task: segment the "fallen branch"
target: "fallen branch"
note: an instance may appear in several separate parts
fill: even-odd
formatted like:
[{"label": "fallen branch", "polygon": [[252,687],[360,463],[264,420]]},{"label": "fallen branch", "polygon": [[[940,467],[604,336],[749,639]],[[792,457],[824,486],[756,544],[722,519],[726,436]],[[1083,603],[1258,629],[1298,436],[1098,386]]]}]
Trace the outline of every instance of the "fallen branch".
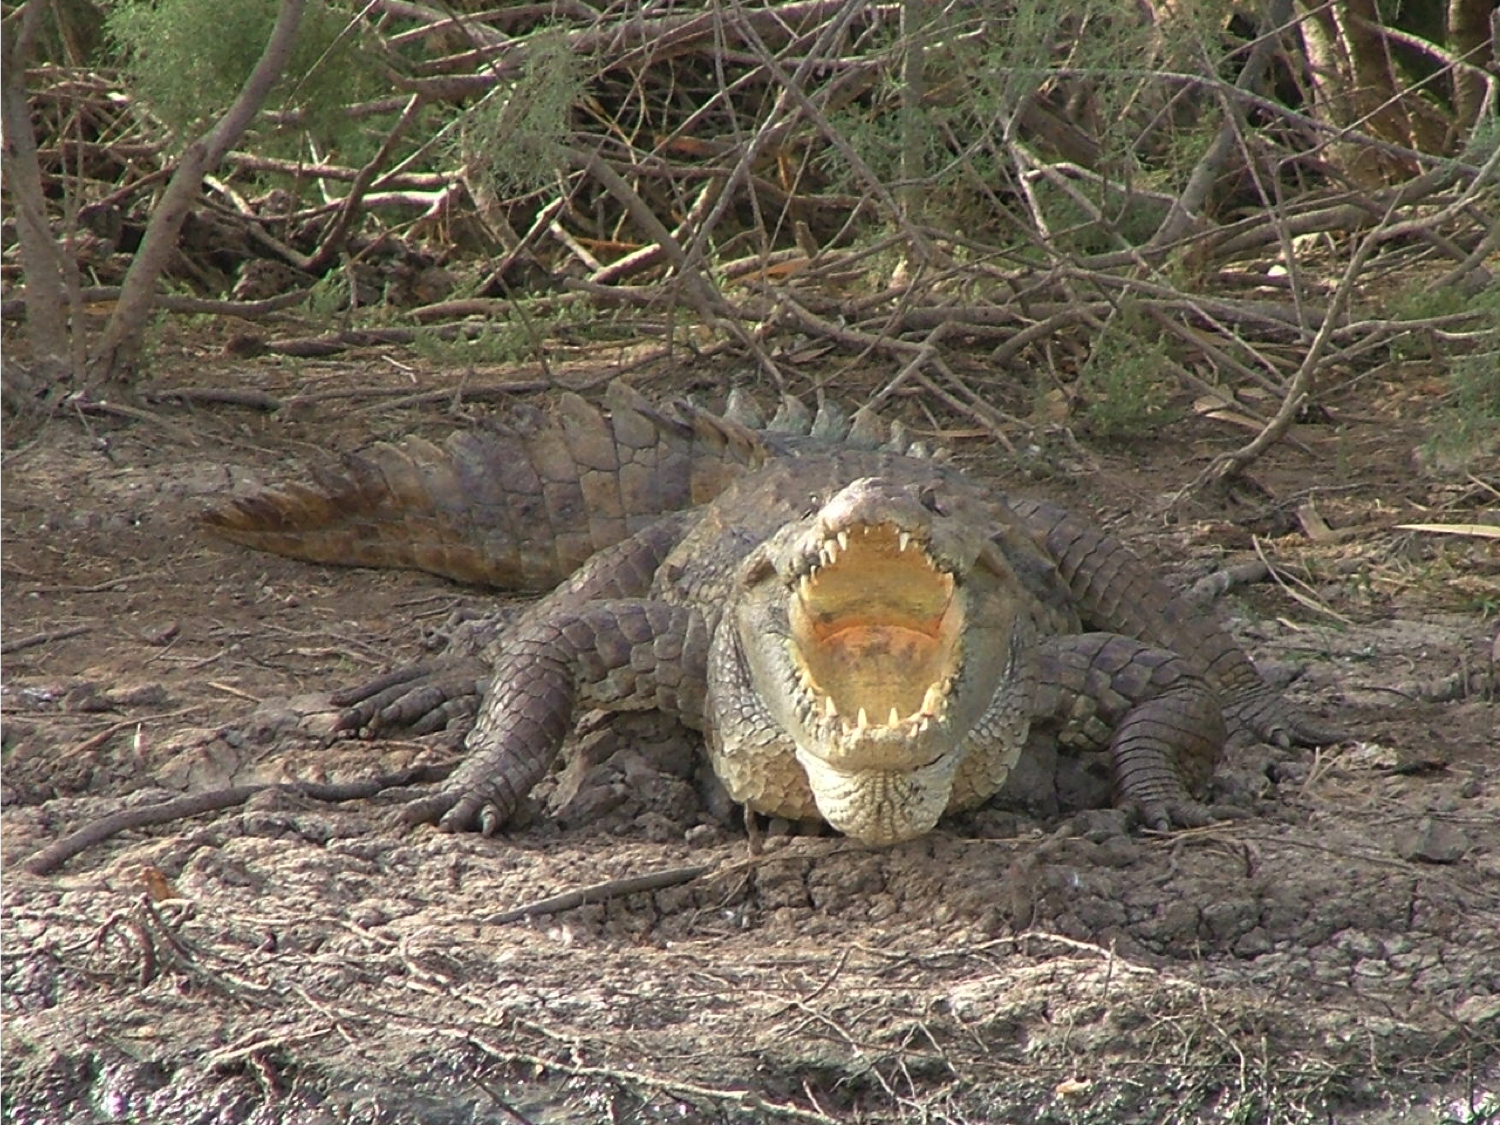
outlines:
[{"label": "fallen branch", "polygon": [[502,1049],[477,1037],[470,1031],[433,1026],[432,1030],[476,1047],[501,1064],[524,1066],[539,1075],[550,1071],[576,1079],[588,1078],[605,1079],[629,1089],[642,1088],[661,1092],[680,1099],[695,1099],[730,1105],[742,1112],[753,1111],[757,1119],[766,1120],[786,1119],[821,1125],[840,1125],[837,1120],[822,1113],[765,1098],[755,1091],[712,1087],[657,1075],[634,1066],[625,1070],[588,1065]]},{"label": "fallen branch", "polygon": [[37,633],[13,640],[0,643],[0,654],[8,655],[41,645],[82,635],[90,631],[93,627],[85,624],[66,627]]},{"label": "fallen branch", "polygon": [[715,865],[706,864],[669,869],[609,880],[557,894],[514,909],[493,914],[482,920],[487,924],[502,925],[524,919],[550,915],[585,905],[603,902],[618,897],[666,888],[690,882],[713,870]]},{"label": "fallen branch", "polygon": [[202,388],[184,388],[146,393],[145,401],[214,404],[241,406],[270,413],[281,409],[283,401],[268,393],[251,389],[206,387]]},{"label": "fallen branch", "polygon": [[[256,319],[303,304],[311,294],[311,289],[302,289],[255,301],[239,301],[191,297],[169,294],[159,296],[155,306],[170,312],[197,315],[219,315],[237,317],[243,319]],[[123,291],[118,285],[83,289],[78,293],[82,304],[113,302],[120,299]],[[7,320],[28,319],[27,295],[23,292],[21,296],[7,298],[0,306],[0,316]]]},{"label": "fallen branch", "polygon": [[366,799],[388,789],[444,780],[458,763],[436,766],[420,766],[370,780],[336,784],[307,782],[251,784],[204,792],[145,806],[120,810],[91,823],[43,849],[22,863],[22,869],[34,875],[50,874],[71,858],[97,843],[129,829],[162,824],[244,804],[257,795],[270,790],[332,803]]}]

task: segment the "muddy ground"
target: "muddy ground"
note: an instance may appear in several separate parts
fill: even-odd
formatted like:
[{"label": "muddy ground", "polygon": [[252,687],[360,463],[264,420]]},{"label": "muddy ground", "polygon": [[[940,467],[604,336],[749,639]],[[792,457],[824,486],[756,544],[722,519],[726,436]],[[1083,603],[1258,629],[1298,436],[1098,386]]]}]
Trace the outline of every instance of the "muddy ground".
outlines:
[{"label": "muddy ground", "polygon": [[[1261,489],[1210,505],[1167,503],[1212,455],[1248,439],[1232,421],[1182,420],[1151,442],[1079,445],[1053,429],[1012,458],[965,420],[907,398],[893,412],[943,437],[976,472],[1094,514],[1180,585],[1264,553],[1287,577],[1228,593],[1218,607],[1261,664],[1307,707],[1348,727],[1350,740],[1314,750],[1248,748],[1223,766],[1219,787],[1252,815],[1205,829],[1156,836],[1103,812],[1058,821],[991,809],[896,849],[868,849],[834,837],[780,836],[752,855],[743,826],[707,799],[692,754],[636,728],[590,735],[587,758],[540,793],[566,806],[501,839],[399,829],[392,814],[409,789],[335,804],[272,788],[230,808],[100,841],[46,877],[19,868],[39,848],[113,810],[251,782],[362,780],[452,759],[451,738],[328,741],[316,735],[317,695],[424,655],[451,612],[492,599],[418,574],[338,570],[253,554],[206,538],[193,520],[208,498],[384,437],[442,433],[500,403],[470,404],[458,394],[536,373],[428,370],[393,352],[303,363],[225,360],[210,345],[166,349],[159,386],[256,388],[301,401],[279,412],[166,402],[61,418],[9,439],[4,471],[4,1117],[19,1122],[1142,1121],[1474,1122],[1500,1113],[1500,749],[1492,679],[1500,566],[1493,540],[1398,530],[1397,523],[1500,523],[1494,464],[1431,476],[1420,453],[1442,383],[1390,374],[1338,391],[1252,472]],[[505,912],[596,883],[658,872],[671,884],[508,921]],[[631,376],[649,394],[674,394],[695,380],[667,364]],[[600,384],[610,365],[598,355],[559,369],[564,382]],[[1020,414],[1026,397],[974,370],[974,384]],[[890,376],[843,374],[834,389],[856,399]],[[709,394],[736,372],[705,366],[696,379]]]}]

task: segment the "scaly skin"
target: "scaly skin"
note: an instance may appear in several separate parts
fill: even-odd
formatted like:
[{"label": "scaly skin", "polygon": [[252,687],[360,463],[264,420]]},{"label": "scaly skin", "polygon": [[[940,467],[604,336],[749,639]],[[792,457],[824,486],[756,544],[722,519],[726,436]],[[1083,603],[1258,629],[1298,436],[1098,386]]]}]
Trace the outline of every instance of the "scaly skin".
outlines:
[{"label": "scaly skin", "polygon": [[[327,562],[415,566],[471,581],[527,587],[567,579],[523,616],[487,654],[495,672],[468,741],[472,756],[443,789],[410,805],[407,818],[458,830],[498,831],[549,767],[578,707],[664,710],[705,734],[709,759],[733,798],[770,816],[824,819],[852,837],[880,845],[924,834],[944,813],[978,806],[1002,786],[1031,734],[1073,751],[1107,751],[1121,802],[1138,807],[1153,826],[1201,822],[1208,814],[1197,798],[1227,737],[1328,737],[1266,685],[1227,633],[1158,583],[1122,544],[1051,504],[1003,498],[895,438],[880,449],[877,427],[785,409],[768,429],[736,410],[721,418],[687,406],[664,414],[615,386],[608,416],[569,396],[552,425],[526,415],[524,426],[452,439],[445,451],[423,442],[382,448],[350,462],[343,477],[232,501],[209,514],[209,525],[241,543]],[[388,679],[348,698],[351,726],[472,714],[473,660],[459,674]]]}]

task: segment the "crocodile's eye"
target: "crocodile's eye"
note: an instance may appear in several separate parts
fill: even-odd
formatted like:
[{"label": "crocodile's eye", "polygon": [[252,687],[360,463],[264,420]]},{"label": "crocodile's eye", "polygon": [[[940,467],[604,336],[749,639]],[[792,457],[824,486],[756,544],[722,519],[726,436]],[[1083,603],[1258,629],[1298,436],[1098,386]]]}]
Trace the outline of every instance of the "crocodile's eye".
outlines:
[{"label": "crocodile's eye", "polygon": [[802,512],[801,519],[809,519],[818,513],[824,505],[824,501],[816,494],[809,494],[808,499],[809,506]]},{"label": "crocodile's eye", "polygon": [[936,514],[947,515],[947,510],[940,497],[936,485],[927,485],[920,490],[919,499],[922,505],[928,510]]}]

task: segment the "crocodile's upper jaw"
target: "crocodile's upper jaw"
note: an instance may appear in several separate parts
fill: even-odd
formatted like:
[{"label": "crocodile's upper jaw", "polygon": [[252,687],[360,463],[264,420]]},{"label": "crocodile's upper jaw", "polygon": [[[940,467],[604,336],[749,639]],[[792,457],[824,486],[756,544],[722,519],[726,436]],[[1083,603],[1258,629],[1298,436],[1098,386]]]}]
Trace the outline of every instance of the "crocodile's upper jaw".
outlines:
[{"label": "crocodile's upper jaw", "polygon": [[1005,655],[1020,599],[1016,579],[994,545],[969,531],[974,521],[945,518],[906,489],[874,478],[848,485],[816,512],[781,531],[747,558],[729,608],[735,639],[753,690],[729,722],[715,724],[727,739],[747,724],[746,706],[760,712],[788,741],[804,771],[819,814],[845,833],[876,844],[914,837],[928,831],[947,808],[968,735],[991,705],[1008,671]]}]

